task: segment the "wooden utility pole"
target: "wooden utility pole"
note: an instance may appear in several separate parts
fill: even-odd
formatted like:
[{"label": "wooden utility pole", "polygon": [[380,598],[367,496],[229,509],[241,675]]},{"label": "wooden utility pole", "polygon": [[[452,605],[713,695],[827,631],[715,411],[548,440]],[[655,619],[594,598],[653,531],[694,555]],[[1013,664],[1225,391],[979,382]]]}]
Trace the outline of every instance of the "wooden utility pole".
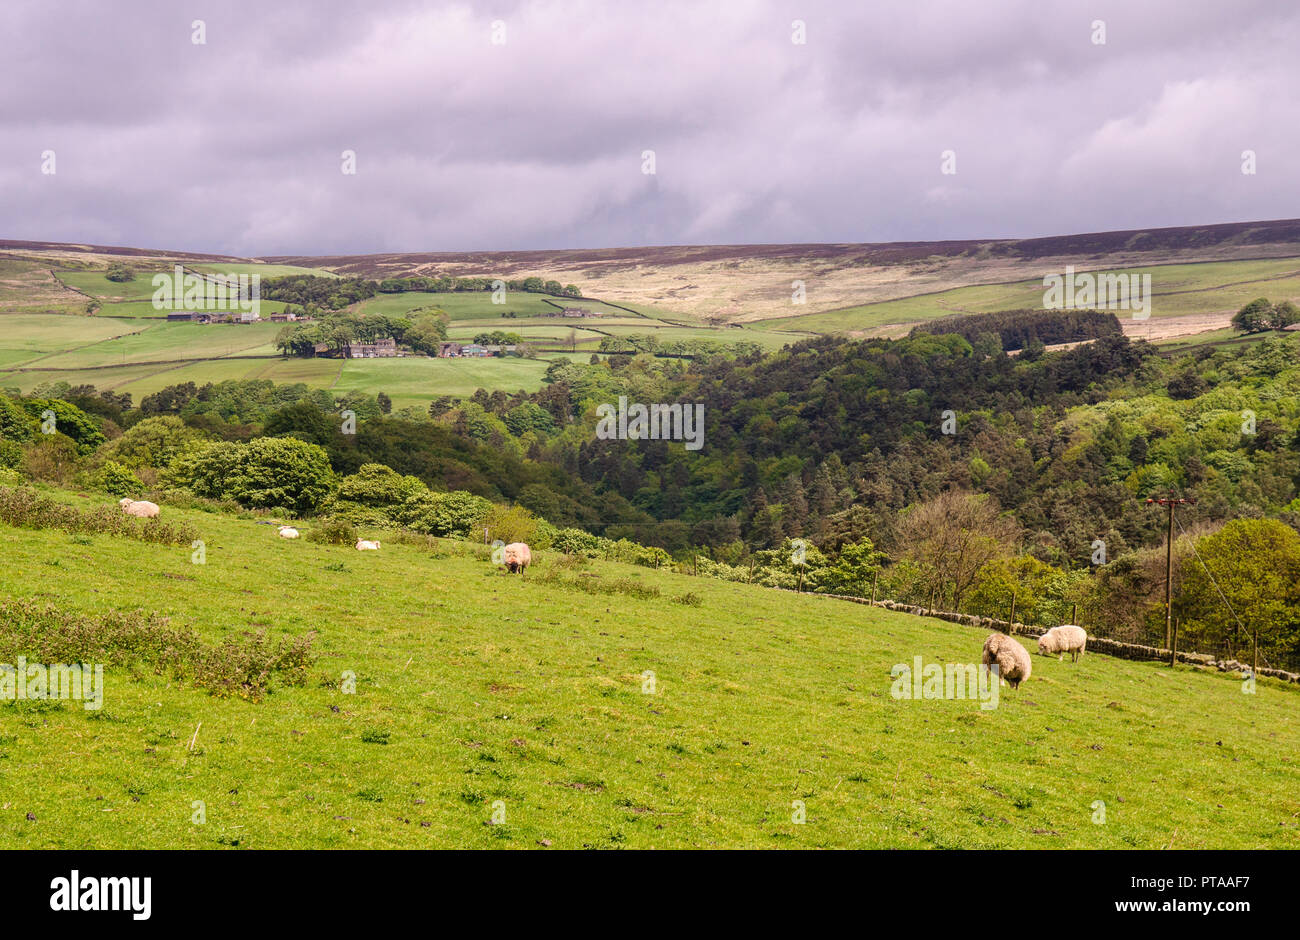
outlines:
[{"label": "wooden utility pole", "polygon": [[1007,634],[1011,635],[1014,631],[1015,616],[1017,593],[1014,589],[1013,591],[1010,608],[1010,617],[1008,624]]},{"label": "wooden utility pole", "polygon": [[1072,605],[1072,612],[1071,616],[1070,623],[1074,625],[1078,625],[1077,614],[1077,603]]},{"label": "wooden utility pole", "polygon": [[1170,646],[1171,654],[1171,660],[1170,664],[1171,668],[1176,666],[1177,658],[1177,647],[1178,621],[1175,619],[1173,626],[1172,641]]},{"label": "wooden utility pole", "polygon": [[878,568],[873,575],[873,579],[871,597],[871,604],[874,605],[876,601],[877,591],[877,587],[879,572]]},{"label": "wooden utility pole", "polygon": [[1148,498],[1145,503],[1152,504],[1157,504],[1168,507],[1167,547],[1166,570],[1165,611],[1166,617],[1165,648],[1170,649],[1172,642],[1172,547],[1174,536],[1174,509],[1177,504],[1195,504],[1196,500],[1192,498],[1178,498],[1171,495],[1167,497],[1155,498]]}]

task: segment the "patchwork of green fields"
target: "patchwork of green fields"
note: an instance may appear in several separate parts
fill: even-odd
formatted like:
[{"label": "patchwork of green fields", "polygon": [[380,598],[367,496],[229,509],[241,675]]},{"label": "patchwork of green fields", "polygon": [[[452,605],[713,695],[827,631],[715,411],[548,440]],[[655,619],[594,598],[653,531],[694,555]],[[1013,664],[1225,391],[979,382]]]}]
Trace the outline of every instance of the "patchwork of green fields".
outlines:
[{"label": "patchwork of green fields", "polygon": [[[141,270],[133,283],[109,283],[101,271],[55,269],[58,279],[103,300],[97,318],[6,312],[0,342],[0,384],[27,390],[46,381],[69,381],[146,395],[172,382],[258,377],[282,381],[302,381],[341,391],[386,392],[398,406],[422,406],[439,395],[468,395],[480,387],[513,391],[538,388],[548,360],[367,360],[348,364],[259,358],[275,356],[274,337],[282,325],[269,323],[234,326],[166,323],[166,312],[151,305],[150,272]],[[381,294],[352,308],[363,314],[400,315],[420,308],[445,310],[449,318],[448,338],[466,342],[483,331],[503,330],[549,347],[565,345],[573,335],[577,352],[588,355],[608,336],[653,335],[662,343],[699,340],[723,344],[751,341],[771,350],[820,333],[896,327],[949,315],[1041,306],[1043,293],[1041,280],[963,288],[835,311],[748,323],[743,328],[684,325],[649,307],[636,307],[645,317],[593,300],[576,301],[511,291],[504,305],[493,304],[487,292]],[[1153,319],[1235,310],[1255,296],[1300,300],[1300,258],[1130,268],[1121,273],[1151,274]],[[45,285],[54,292],[28,307],[10,296],[4,310],[57,310],[84,314],[84,300],[61,287],[39,263],[0,258],[0,294],[22,292],[22,284]],[[289,265],[216,263],[191,266],[196,270],[225,273],[259,273],[265,276],[323,272]],[[606,314],[593,320],[556,318],[557,306],[580,306]],[[1226,338],[1217,334],[1170,340],[1170,349]],[[263,316],[283,310],[283,302],[262,301]]]},{"label": "patchwork of green fields", "polygon": [[[0,845],[8,848],[585,847],[1300,848],[1297,689],[1263,679],[1253,695],[1228,676],[1086,654],[1077,665],[1035,655],[1032,679],[987,710],[974,700],[900,700],[890,695],[895,664],[977,663],[984,634],[969,627],[744,585],[601,562],[574,572],[543,551],[524,577],[503,575],[471,544],[444,542],[436,550],[383,538],[379,553],[280,539],[271,525],[163,506],[164,519],[189,521],[206,544],[206,564],[192,564],[190,547],[163,548],[107,536],[1,529],[0,594],[79,611],[156,610],[213,643],[249,630],[279,638],[316,631],[316,661],[305,686],[278,687],[261,703],[214,696],[148,669],[107,668],[102,711],[86,711],[79,702],[0,703]],[[659,591],[646,599],[622,593],[619,583]],[[609,595],[576,590],[579,580],[608,589]],[[65,496],[79,505],[109,501]]]}]

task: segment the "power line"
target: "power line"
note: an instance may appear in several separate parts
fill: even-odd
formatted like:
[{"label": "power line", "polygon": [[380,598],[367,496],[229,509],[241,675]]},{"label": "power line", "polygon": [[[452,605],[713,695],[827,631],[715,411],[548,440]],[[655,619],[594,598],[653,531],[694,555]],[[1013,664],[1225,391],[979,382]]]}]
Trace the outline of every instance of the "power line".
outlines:
[{"label": "power line", "polygon": [[[1243,633],[1249,633],[1232,606],[1197,549],[1195,544],[1195,540],[1191,540],[1190,544],[1193,552],[1205,571],[1223,602],[1230,612]],[[1253,665],[1253,671],[1258,669],[1258,644],[1256,636],[1254,645],[1256,661]],[[1181,534],[1186,535],[1186,530],[1178,522],[1178,528]]]}]

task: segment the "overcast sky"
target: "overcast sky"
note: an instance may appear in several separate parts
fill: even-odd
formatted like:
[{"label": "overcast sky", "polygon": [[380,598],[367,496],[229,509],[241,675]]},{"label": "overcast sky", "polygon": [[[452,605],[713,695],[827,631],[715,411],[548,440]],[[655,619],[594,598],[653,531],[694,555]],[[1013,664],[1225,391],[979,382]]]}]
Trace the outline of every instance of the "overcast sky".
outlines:
[{"label": "overcast sky", "polygon": [[[4,0],[0,11],[0,237],[220,252],[243,255],[777,242],[850,242],[1038,235],[1300,216],[1300,5],[1286,0],[1065,0],[811,2],[807,0],[551,0],[481,3],[165,0],[123,3]],[[1245,150],[1256,152],[1256,174],[1241,173]],[[343,173],[343,151],[354,151],[356,174]],[[955,151],[955,175],[941,172],[947,150]],[[196,45],[193,21],[202,19],[206,42]],[[1104,21],[1105,44],[1094,43],[1096,20]],[[654,175],[643,172],[646,150],[654,152]]]}]

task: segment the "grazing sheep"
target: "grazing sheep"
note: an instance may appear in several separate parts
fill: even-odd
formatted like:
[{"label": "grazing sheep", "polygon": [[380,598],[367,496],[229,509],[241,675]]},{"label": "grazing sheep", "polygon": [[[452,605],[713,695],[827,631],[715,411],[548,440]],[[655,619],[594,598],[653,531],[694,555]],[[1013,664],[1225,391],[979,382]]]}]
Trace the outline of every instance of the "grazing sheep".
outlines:
[{"label": "grazing sheep", "polygon": [[1043,655],[1060,654],[1059,659],[1063,660],[1066,653],[1070,653],[1073,662],[1077,662],[1079,657],[1085,650],[1087,639],[1086,631],[1082,627],[1067,624],[1052,628],[1042,635],[1038,640],[1038,652]]},{"label": "grazing sheep", "polygon": [[369,550],[380,550],[380,542],[377,540],[363,540],[359,539],[356,544],[356,549],[360,551]]},{"label": "grazing sheep", "polygon": [[505,545],[503,557],[505,566],[509,572],[520,572],[531,564],[531,552],[529,546],[525,543],[517,542]]},{"label": "grazing sheep", "polygon": [[1022,682],[1028,679],[1032,670],[1032,664],[1028,651],[1017,641],[1011,637],[1001,633],[993,633],[987,637],[983,647],[982,660],[983,665],[990,666],[994,664],[998,666],[1000,679],[1014,689]]},{"label": "grazing sheep", "polygon": [[119,503],[124,513],[128,515],[144,518],[155,518],[159,516],[160,510],[158,505],[152,502],[127,498],[122,498]]},{"label": "grazing sheep", "polygon": [[297,529],[286,525],[281,525],[279,528],[278,533],[281,538],[290,539],[295,539],[299,538],[299,533]]}]

